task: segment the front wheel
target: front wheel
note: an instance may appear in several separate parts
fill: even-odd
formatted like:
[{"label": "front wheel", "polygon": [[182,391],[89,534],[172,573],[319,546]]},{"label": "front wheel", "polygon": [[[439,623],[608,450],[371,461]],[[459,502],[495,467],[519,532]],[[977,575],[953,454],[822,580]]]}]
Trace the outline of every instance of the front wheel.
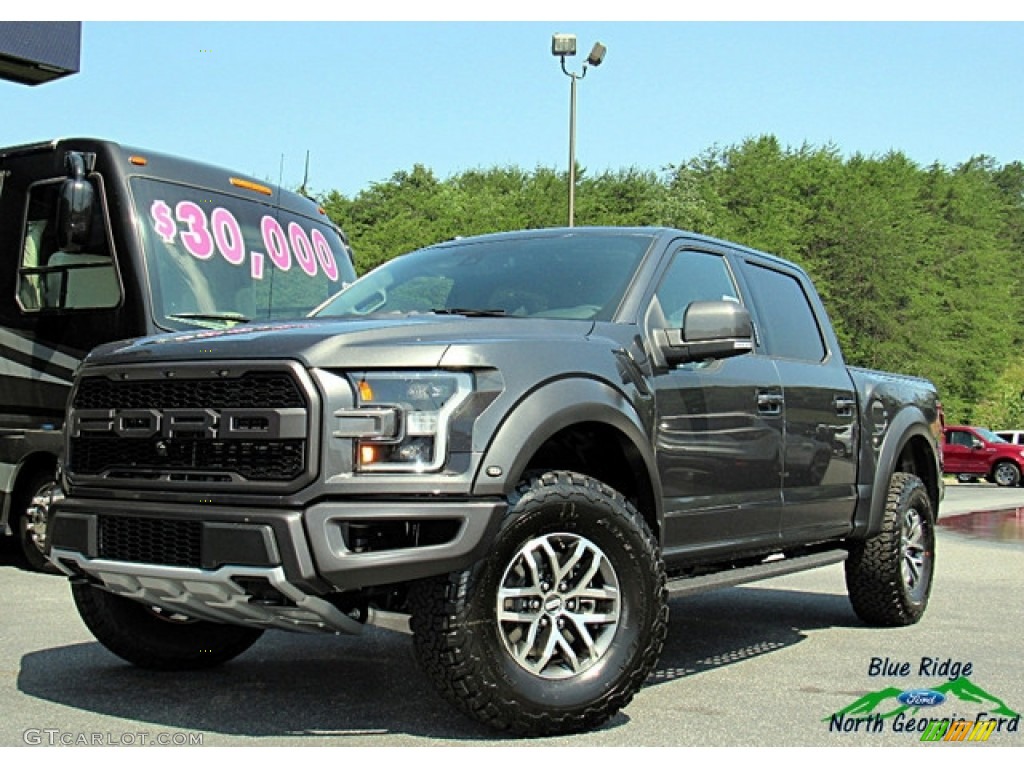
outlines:
[{"label": "front wheel", "polygon": [[1015,487],[1019,485],[1021,480],[1021,472],[1017,465],[1010,461],[1002,461],[993,468],[992,477],[993,482],[1002,487]]},{"label": "front wheel", "polygon": [[45,555],[47,540],[49,513],[52,500],[61,492],[52,472],[40,471],[32,474],[24,485],[24,489],[13,501],[17,516],[17,530],[22,559],[30,569],[43,572],[58,573],[56,567],[51,564]]},{"label": "front wheel", "polygon": [[916,475],[895,472],[890,482],[881,532],[852,546],[845,567],[846,579],[850,600],[857,615],[868,624],[879,626],[905,626],[918,622],[926,609],[932,584],[935,553],[935,517],[931,500],[923,483]]},{"label": "front wheel", "polygon": [[164,611],[85,583],[74,583],[72,587],[74,601],[83,621],[101,644],[125,660],[142,668],[162,670],[194,670],[219,666],[247,650],[263,634],[261,629],[203,621]]},{"label": "front wheel", "polygon": [[420,664],[444,697],[465,713],[489,725],[523,735],[552,735],[592,728],[607,720],[630,701],[658,660],[667,630],[668,610],[664,568],[653,536],[636,510],[617,492],[589,477],[567,472],[549,472],[523,485],[501,528],[489,556],[469,569],[417,584],[412,594],[414,644]]}]

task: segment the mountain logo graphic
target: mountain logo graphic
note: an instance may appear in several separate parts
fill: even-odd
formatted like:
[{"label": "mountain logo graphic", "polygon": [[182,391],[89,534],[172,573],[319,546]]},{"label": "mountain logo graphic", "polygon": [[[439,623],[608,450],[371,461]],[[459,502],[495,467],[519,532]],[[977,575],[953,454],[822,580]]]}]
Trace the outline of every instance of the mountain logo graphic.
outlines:
[{"label": "mountain logo graphic", "polygon": [[[828,721],[835,716],[863,716],[874,715],[883,719],[891,718],[903,713],[916,714],[922,706],[930,706],[926,704],[900,703],[904,701],[914,701],[913,697],[904,697],[905,691],[895,687],[888,687],[878,691],[866,694],[846,707],[822,719]],[[971,704],[980,704],[989,715],[999,715],[1010,718],[1019,717],[1019,713],[1013,710],[1001,699],[991,694],[964,677],[960,677],[927,690],[944,696],[946,701],[957,700]]]}]

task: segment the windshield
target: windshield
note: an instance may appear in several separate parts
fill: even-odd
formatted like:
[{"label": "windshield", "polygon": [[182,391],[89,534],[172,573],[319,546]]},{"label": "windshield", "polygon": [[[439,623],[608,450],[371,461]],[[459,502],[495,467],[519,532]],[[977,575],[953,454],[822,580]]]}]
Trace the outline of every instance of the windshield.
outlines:
[{"label": "windshield", "polygon": [[178,329],[197,326],[222,327],[240,322],[302,317],[355,278],[347,250],[336,230],[326,222],[308,219],[253,200],[137,177],[130,181],[142,222],[147,270],[152,293],[154,318],[162,326]]},{"label": "windshield", "polygon": [[1001,437],[988,429],[976,427],[975,430],[982,438],[988,442],[995,443],[1003,443],[1008,442]]},{"label": "windshield", "polygon": [[361,316],[384,313],[420,313],[427,312],[593,320],[611,320],[639,263],[654,238],[649,235],[561,232],[527,237],[458,241],[418,251],[392,260],[369,273],[317,311],[320,316]]}]

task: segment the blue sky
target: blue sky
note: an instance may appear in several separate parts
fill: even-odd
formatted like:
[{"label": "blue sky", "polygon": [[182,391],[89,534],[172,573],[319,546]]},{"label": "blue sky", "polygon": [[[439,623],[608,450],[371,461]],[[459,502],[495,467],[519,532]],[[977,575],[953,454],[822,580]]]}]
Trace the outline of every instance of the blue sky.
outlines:
[{"label": "blue sky", "polygon": [[1024,159],[1024,22],[845,22],[551,21],[126,22],[88,21],[83,24],[81,73],[33,88],[0,80],[0,146],[75,134],[109,137],[130,145],[191,156],[289,186],[300,184],[307,149],[311,156],[310,187],[315,193],[335,189],[350,196],[419,162],[443,178],[467,169],[504,166],[565,168],[567,162],[569,82],[549,50],[552,32],[573,32],[579,37],[577,72],[592,43],[600,39],[609,49],[604,63],[578,84],[577,158],[590,173],[634,167],[655,172],[710,148],[770,133],[789,146],[833,144],[845,155],[902,151],[918,164],[954,165],[982,153],[1004,163]]}]

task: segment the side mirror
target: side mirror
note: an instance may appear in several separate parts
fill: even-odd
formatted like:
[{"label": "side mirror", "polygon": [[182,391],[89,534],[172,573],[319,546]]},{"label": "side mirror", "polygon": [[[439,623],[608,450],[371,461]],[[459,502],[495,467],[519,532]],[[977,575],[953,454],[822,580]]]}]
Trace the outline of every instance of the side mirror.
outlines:
[{"label": "side mirror", "polygon": [[95,194],[92,184],[85,178],[85,161],[81,154],[69,151],[64,158],[68,171],[68,179],[63,182],[60,190],[57,207],[57,229],[59,250],[70,253],[78,253],[89,243]]},{"label": "side mirror", "polygon": [[659,345],[667,363],[671,365],[710,359],[722,359],[749,353],[753,348],[753,328],[749,311],[735,301],[697,301],[690,304],[685,311],[682,329],[665,329],[659,332]]}]

